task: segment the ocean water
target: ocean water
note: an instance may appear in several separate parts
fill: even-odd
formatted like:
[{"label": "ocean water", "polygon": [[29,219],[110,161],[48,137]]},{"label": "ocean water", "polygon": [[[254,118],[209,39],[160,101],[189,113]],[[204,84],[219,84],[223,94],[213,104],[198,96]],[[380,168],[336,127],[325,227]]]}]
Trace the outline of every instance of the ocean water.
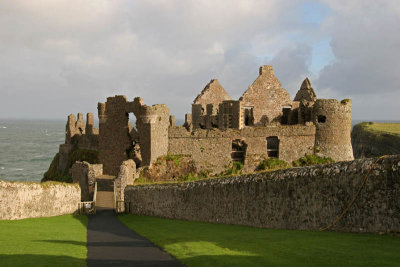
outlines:
[{"label": "ocean water", "polygon": [[58,151],[59,144],[64,143],[65,137],[65,127],[66,121],[60,120],[8,120],[0,119],[0,180],[21,181],[40,181],[44,173],[48,168],[54,156]]},{"label": "ocean water", "polygon": [[[57,152],[60,144],[64,143],[65,137],[65,128],[66,120],[8,120],[0,119],[0,180],[21,181],[40,181],[44,173],[48,168],[54,156]],[[358,124],[362,120],[353,120],[352,125]],[[177,120],[177,125],[182,125],[183,121]],[[376,121],[379,122],[400,122],[398,121]]]}]

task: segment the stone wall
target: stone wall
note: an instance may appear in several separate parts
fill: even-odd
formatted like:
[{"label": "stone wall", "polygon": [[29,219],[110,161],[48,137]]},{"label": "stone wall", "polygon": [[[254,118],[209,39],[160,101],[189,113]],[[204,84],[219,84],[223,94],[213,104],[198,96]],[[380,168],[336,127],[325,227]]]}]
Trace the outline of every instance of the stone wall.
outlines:
[{"label": "stone wall", "polygon": [[[133,183],[135,179],[136,170],[136,166],[135,162],[131,159],[126,161],[125,161],[121,164],[119,173],[115,180],[116,192],[117,193],[116,198],[119,202],[124,200],[124,191],[126,186],[129,185],[133,185]],[[118,201],[117,212],[123,212],[124,210],[124,205],[120,205]]]},{"label": "stone wall", "polygon": [[[223,178],[176,184],[165,184],[134,186],[128,186],[125,191],[125,201],[129,201],[132,213],[142,215],[156,216],[165,218],[190,220],[271,228],[317,230],[328,225],[338,217],[352,199],[359,187],[362,180],[376,159],[366,159],[302,168],[295,168],[266,173],[261,173],[229,178]],[[366,232],[383,232],[389,230],[400,231],[400,155],[388,157],[379,163],[371,173],[368,180],[352,208],[333,229],[337,231]]]},{"label": "stone wall", "polygon": [[263,158],[267,158],[267,149],[266,138],[270,136],[277,136],[279,140],[279,158],[288,162],[295,160],[307,154],[311,154],[313,151],[315,136],[315,127],[313,124],[307,125],[277,125],[262,127],[247,127],[241,130],[229,129],[221,131],[217,129],[205,130],[198,129],[190,133],[183,127],[170,127],[169,132],[169,153],[174,154],[191,155],[195,163],[198,170],[212,170],[214,174],[220,172],[230,167],[232,163],[231,153],[232,151],[232,140],[239,139],[244,140],[247,145],[245,162],[245,167],[250,167],[249,170],[254,169],[257,165],[259,160]]},{"label": "stone wall", "polygon": [[70,184],[50,182],[42,183],[32,183],[16,182],[0,181],[0,220],[10,220],[37,217],[45,217],[56,216],[66,214],[71,214],[77,211],[79,202],[81,198],[81,194],[79,186],[75,184]]},{"label": "stone wall", "polygon": [[103,174],[103,168],[102,164],[90,164],[87,162],[82,162],[78,161],[73,164],[71,169],[71,173],[73,182],[79,184],[81,191],[81,201],[92,201],[94,193],[95,188],[96,178]]},{"label": "stone wall", "polygon": [[[148,106],[143,104],[143,100],[137,97],[132,101],[127,101],[126,97],[122,95],[107,98],[107,103],[98,103],[99,121],[99,159],[103,166],[104,174],[111,175],[118,175],[119,168],[123,161],[128,160],[128,153],[134,149],[134,144],[139,144],[142,162],[142,166],[149,165],[155,161],[159,156],[167,154],[168,143],[169,109],[166,105],[158,105]],[[129,125],[129,113],[133,113],[136,118],[136,130]]]}]

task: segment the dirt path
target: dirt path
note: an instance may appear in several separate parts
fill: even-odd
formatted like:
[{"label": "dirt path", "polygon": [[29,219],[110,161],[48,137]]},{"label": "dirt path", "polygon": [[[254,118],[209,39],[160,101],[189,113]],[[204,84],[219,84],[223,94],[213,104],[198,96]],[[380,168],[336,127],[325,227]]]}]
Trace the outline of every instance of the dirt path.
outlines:
[{"label": "dirt path", "polygon": [[152,243],[147,239],[134,232],[119,221],[113,210],[101,210],[95,215],[89,217],[87,232],[87,250],[88,248],[87,260],[88,266],[163,266],[183,266],[181,263]]}]

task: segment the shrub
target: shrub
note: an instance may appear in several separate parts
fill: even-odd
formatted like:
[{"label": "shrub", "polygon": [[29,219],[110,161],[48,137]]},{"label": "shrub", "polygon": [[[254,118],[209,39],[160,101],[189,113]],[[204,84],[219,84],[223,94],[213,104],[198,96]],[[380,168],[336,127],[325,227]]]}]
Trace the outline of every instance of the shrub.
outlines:
[{"label": "shrub", "polygon": [[306,153],[306,155],[302,157],[297,160],[293,161],[292,165],[298,167],[302,166],[306,166],[322,164],[326,164],[334,162],[334,161],[332,158],[328,157],[321,157],[317,155],[307,155]]},{"label": "shrub", "polygon": [[233,163],[232,167],[224,171],[217,176],[219,176],[236,175],[241,174],[243,167],[244,167],[242,163],[237,161],[233,161]]},{"label": "shrub", "polygon": [[271,169],[269,170],[275,169],[286,168],[290,165],[287,162],[276,158],[269,158],[260,162],[260,163],[257,168],[257,170],[262,170]]},{"label": "shrub", "polygon": [[165,160],[168,161],[174,161],[177,167],[179,167],[180,161],[180,160],[182,157],[182,155],[167,155],[166,157],[165,155]]}]

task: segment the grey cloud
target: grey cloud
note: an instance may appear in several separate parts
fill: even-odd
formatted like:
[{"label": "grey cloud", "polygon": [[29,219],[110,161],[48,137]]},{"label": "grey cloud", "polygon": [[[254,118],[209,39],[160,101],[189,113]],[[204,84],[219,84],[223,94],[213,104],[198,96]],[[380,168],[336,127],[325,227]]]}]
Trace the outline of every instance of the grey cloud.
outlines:
[{"label": "grey cloud", "polygon": [[[326,22],[322,28],[332,37],[331,43],[332,49],[336,58],[335,62],[325,67],[321,72],[319,78],[316,82],[317,86],[322,89],[328,89],[345,98],[353,98],[353,117],[365,119],[376,118],[399,119],[399,107],[395,103],[399,100],[400,82],[399,76],[400,66],[400,55],[398,51],[400,46],[400,10],[396,1],[352,1],[346,4],[335,1],[326,1],[335,12]],[[391,112],[382,111],[385,109]]]},{"label": "grey cloud", "polygon": [[[183,118],[185,112],[190,112],[190,103],[211,78],[217,78],[233,98],[238,98],[257,77],[259,65],[273,64],[277,76],[292,96],[298,89],[302,80],[308,75],[312,41],[332,33],[332,45],[338,60],[335,64],[343,64],[344,52],[351,54],[357,47],[350,42],[349,50],[344,49],[343,38],[351,38],[336,29],[343,12],[332,5],[334,13],[321,32],[318,25],[306,25],[299,22],[296,16],[298,8],[305,1],[237,1],[234,5],[229,1],[126,1],[47,0],[33,1],[0,1],[0,92],[0,117],[53,117],[64,118],[68,113],[85,112],[96,112],[97,102],[105,100],[108,95],[125,94],[130,99],[136,96],[142,96],[146,104],[165,103],[178,118]],[[325,69],[316,83],[327,96],[343,95],[341,88],[352,88],[351,79],[339,82],[332,79],[346,69],[356,77],[360,77],[368,68],[357,74],[354,64],[364,65],[369,52],[359,51],[360,55],[344,67],[329,66]],[[387,78],[398,81],[385,68],[384,75],[365,83],[383,84]],[[397,59],[385,57],[392,69]],[[292,37],[303,36],[301,40]],[[380,70],[385,66],[377,64]]]}]

